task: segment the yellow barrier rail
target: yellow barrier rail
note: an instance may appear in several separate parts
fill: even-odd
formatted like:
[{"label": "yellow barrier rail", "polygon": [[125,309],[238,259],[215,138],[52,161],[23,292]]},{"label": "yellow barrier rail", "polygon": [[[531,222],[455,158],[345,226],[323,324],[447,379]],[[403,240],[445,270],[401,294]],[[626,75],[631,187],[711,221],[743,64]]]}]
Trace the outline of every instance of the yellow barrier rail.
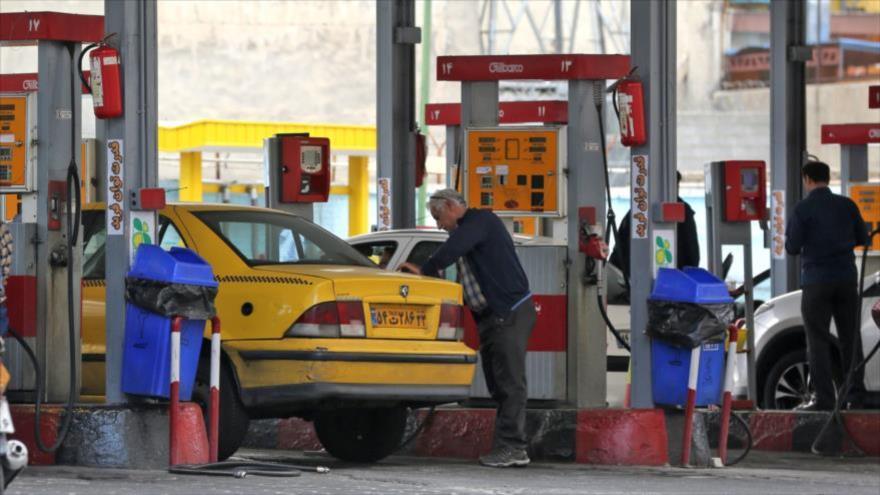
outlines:
[{"label": "yellow barrier rail", "polygon": [[163,152],[185,152],[223,150],[262,150],[264,139],[282,133],[298,133],[307,132],[314,136],[327,137],[331,143],[331,149],[335,152],[354,154],[375,154],[376,144],[376,128],[371,126],[245,121],[217,120],[200,120],[176,126],[160,126],[158,134],[159,150]]}]

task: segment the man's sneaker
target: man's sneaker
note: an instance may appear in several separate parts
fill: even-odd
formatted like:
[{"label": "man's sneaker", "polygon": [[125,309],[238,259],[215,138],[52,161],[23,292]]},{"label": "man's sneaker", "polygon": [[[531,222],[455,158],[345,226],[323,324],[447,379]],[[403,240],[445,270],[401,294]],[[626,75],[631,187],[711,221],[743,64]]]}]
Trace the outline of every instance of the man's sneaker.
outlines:
[{"label": "man's sneaker", "polygon": [[492,467],[525,467],[531,462],[525,450],[521,449],[516,449],[505,446],[499,446],[492,450],[489,454],[480,457],[479,461],[481,465]]}]

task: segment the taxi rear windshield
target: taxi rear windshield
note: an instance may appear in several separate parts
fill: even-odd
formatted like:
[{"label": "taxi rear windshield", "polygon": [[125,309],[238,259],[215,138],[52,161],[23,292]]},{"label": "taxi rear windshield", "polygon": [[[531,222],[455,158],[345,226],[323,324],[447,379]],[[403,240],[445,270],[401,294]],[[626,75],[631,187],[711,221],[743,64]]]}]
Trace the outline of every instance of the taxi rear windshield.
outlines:
[{"label": "taxi rear windshield", "polygon": [[206,211],[193,213],[228,244],[250,266],[281,264],[319,264],[375,266],[372,262],[345,242],[326,230],[300,217],[286,214],[262,211]]}]

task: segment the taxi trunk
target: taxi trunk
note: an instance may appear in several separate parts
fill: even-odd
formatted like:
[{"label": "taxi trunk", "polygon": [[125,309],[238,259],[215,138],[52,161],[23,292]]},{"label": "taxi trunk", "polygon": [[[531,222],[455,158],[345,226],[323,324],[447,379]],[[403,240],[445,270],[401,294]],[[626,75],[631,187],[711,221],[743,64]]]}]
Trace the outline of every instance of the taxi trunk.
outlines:
[{"label": "taxi trunk", "polygon": [[319,323],[321,306],[335,303],[343,335],[346,331],[356,333],[359,329],[345,326],[363,324],[366,339],[437,340],[439,328],[459,326],[460,310],[459,295],[457,287],[444,281],[391,272],[380,272],[374,269],[348,266],[314,265],[259,267],[259,271],[286,272],[295,270],[298,274],[327,279],[332,283],[336,298],[335,302],[320,303],[303,313],[296,323]]}]

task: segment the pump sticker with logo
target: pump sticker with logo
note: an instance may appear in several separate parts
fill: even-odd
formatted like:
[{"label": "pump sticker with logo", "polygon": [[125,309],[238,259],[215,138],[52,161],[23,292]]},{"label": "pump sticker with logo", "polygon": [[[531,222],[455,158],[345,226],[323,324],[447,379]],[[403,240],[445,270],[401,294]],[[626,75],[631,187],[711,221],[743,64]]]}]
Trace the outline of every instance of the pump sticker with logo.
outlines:
[{"label": "pump sticker with logo", "polygon": [[108,149],[107,152],[107,172],[108,176],[107,181],[107,235],[123,235],[124,194],[124,153],[123,140],[119,139],[112,139],[107,142]]},{"label": "pump sticker with logo", "polygon": [[378,206],[377,211],[378,215],[377,230],[382,231],[392,229],[392,215],[391,192],[391,178],[383,177],[377,179],[377,186],[378,192],[377,196]]},{"label": "pump sticker with logo", "polygon": [[653,271],[655,275],[660,268],[676,268],[675,259],[675,230],[658,230],[653,231],[654,242]]},{"label": "pump sticker with logo", "polygon": [[648,179],[648,159],[647,155],[632,155],[631,183],[631,210],[632,214],[631,225],[631,239],[646,239],[648,235],[649,210]]},{"label": "pump sticker with logo", "polygon": [[134,263],[134,257],[138,247],[142,244],[155,244],[155,213],[152,211],[132,211],[130,215],[130,251],[130,262]]},{"label": "pump sticker with logo", "polygon": [[784,247],[785,239],[785,194],[784,190],[773,190],[771,198],[771,233],[772,237],[771,244],[771,255],[773,260],[781,260],[785,258],[785,251]]}]

